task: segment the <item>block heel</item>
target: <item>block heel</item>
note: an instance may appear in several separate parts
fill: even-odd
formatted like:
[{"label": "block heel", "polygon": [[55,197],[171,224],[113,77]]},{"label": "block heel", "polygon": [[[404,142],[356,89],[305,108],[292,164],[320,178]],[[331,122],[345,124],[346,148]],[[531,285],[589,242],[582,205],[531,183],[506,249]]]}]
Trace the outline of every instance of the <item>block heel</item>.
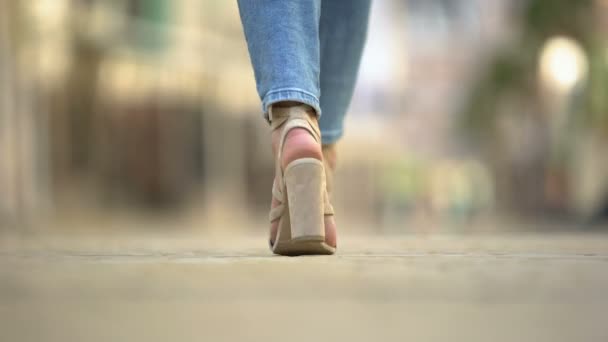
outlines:
[{"label": "block heel", "polygon": [[303,158],[292,162],[288,165],[284,173],[288,211],[279,229],[276,242],[273,251],[278,254],[287,255],[326,254],[333,254],[336,250],[325,243],[324,211],[325,172],[322,161],[312,158]]}]

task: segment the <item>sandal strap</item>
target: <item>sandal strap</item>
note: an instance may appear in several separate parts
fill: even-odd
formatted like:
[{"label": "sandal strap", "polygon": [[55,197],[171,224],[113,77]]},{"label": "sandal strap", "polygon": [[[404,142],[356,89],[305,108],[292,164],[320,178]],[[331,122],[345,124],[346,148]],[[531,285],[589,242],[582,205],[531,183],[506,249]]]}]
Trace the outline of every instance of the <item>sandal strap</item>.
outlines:
[{"label": "sandal strap", "polygon": [[277,186],[277,184],[276,179],[273,183],[272,190],[272,194],[279,204],[275,207],[271,208],[269,215],[269,219],[271,223],[272,222],[281,217],[283,213],[285,200],[284,195],[284,194],[281,189],[281,187]]},{"label": "sandal strap", "polygon": [[269,215],[269,220],[271,223],[275,221],[280,218],[283,214],[285,207],[286,206],[282,203],[275,207],[271,208]]},{"label": "sandal strap", "polygon": [[273,197],[279,202],[282,203],[286,202],[285,201],[284,195],[280,187],[277,186],[277,181],[273,182],[272,193]]},{"label": "sandal strap", "polygon": [[330,167],[325,156],[325,148],[323,151],[324,157],[325,179],[326,188],[324,194],[324,215],[327,216],[334,215],[334,209],[331,203],[331,194],[333,190],[333,172]]},{"label": "sandal strap", "polygon": [[269,117],[272,130],[276,130],[280,128],[284,125],[279,147],[281,147],[288,132],[294,128],[303,128],[310,132],[317,142],[321,143],[321,137],[320,130],[318,126],[318,123],[311,118],[311,113],[314,114],[314,109],[307,105],[297,105],[299,106],[279,107],[271,106],[269,110]]}]

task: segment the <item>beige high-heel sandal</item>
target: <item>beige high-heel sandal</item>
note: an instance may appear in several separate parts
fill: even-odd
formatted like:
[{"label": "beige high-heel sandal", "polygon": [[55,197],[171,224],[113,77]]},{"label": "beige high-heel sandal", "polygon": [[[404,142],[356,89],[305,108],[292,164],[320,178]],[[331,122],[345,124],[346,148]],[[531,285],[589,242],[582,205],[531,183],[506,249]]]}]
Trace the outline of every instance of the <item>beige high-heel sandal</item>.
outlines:
[{"label": "beige high-heel sandal", "polygon": [[275,207],[271,209],[269,217],[271,223],[279,219],[276,237],[274,241],[270,240],[270,249],[276,254],[291,256],[313,254],[334,254],[336,249],[325,242],[325,232],[324,215],[333,215],[333,209],[330,203],[326,188],[326,177],[324,163],[316,158],[301,158],[290,162],[284,170],[281,166],[282,149],[288,132],[295,128],[301,128],[307,130],[317,142],[321,142],[320,133],[317,123],[311,119],[308,113],[310,107],[303,105],[299,106],[271,108],[269,113],[272,129],[276,130],[282,128],[276,161],[275,180],[272,191],[274,198],[280,203]]}]

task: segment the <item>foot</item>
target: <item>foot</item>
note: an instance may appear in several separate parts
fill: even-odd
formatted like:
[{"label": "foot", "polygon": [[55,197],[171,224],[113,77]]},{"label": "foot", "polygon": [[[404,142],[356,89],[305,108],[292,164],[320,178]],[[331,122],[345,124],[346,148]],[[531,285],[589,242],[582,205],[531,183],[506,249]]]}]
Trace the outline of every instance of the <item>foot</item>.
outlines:
[{"label": "foot", "polygon": [[[284,169],[291,162],[297,159],[304,158],[314,158],[319,160],[323,160],[323,153],[320,145],[310,134],[307,130],[300,128],[295,128],[288,132],[283,147],[281,165]],[[336,247],[337,243],[336,224],[333,216],[325,216],[325,236],[326,242],[329,246]],[[275,159],[278,153],[278,146],[281,133],[281,128],[272,133],[272,145]],[[276,238],[278,227],[278,220],[271,223],[271,228],[270,238],[273,242]],[[273,208],[281,204],[273,196],[272,203]],[[335,166],[335,157],[333,162]]]}]

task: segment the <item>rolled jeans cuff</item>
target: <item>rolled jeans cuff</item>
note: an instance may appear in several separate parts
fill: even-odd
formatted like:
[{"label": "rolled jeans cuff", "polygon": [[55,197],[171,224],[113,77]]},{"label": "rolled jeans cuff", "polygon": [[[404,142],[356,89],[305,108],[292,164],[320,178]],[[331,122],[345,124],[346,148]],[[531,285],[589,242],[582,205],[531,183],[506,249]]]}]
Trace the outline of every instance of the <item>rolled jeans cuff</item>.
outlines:
[{"label": "rolled jeans cuff", "polygon": [[278,102],[289,101],[299,102],[311,106],[316,112],[319,119],[321,116],[320,102],[317,96],[304,90],[297,88],[283,88],[270,91],[265,95],[262,101],[263,112],[265,119],[269,121],[268,110],[271,105]]}]

